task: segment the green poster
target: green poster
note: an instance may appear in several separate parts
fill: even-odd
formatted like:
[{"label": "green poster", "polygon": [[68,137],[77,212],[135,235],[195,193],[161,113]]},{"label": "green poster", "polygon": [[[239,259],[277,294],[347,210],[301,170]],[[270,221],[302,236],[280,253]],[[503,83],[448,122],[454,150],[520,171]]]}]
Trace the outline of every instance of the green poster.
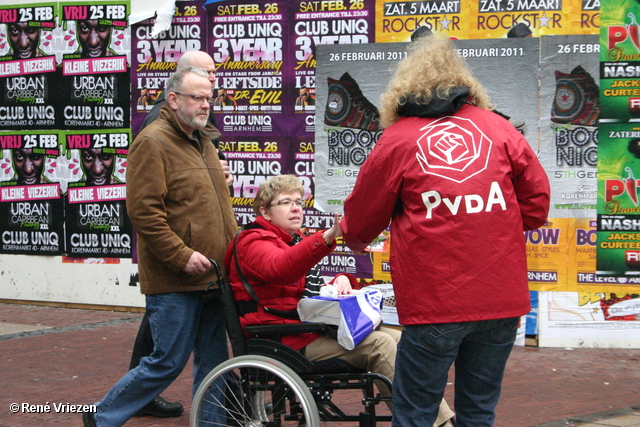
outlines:
[{"label": "green poster", "polygon": [[600,123],[640,122],[640,22],[640,4],[634,0],[621,0],[608,2],[603,4],[601,13],[600,46],[600,102],[601,106]]},{"label": "green poster", "polygon": [[598,145],[597,265],[597,273],[604,276],[633,277],[640,279],[640,198],[638,190],[640,174],[640,56],[640,5],[635,0],[610,1],[602,5],[600,43],[600,115]]},{"label": "green poster", "polygon": [[640,126],[632,123],[601,123],[599,129],[598,199],[597,260],[597,272],[602,275],[619,276],[640,276],[640,196],[638,190],[640,174]]}]

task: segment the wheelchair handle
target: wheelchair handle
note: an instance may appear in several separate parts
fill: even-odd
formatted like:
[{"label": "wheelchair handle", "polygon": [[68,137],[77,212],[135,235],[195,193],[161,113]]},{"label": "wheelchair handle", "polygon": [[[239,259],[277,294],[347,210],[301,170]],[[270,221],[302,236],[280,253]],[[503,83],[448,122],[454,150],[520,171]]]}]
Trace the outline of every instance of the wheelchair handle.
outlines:
[{"label": "wheelchair handle", "polygon": [[205,290],[208,291],[210,287],[217,284],[220,285],[221,281],[223,280],[220,267],[216,260],[215,260],[211,258],[207,258],[210,262],[215,270],[217,275],[217,281],[209,284],[206,288]]}]

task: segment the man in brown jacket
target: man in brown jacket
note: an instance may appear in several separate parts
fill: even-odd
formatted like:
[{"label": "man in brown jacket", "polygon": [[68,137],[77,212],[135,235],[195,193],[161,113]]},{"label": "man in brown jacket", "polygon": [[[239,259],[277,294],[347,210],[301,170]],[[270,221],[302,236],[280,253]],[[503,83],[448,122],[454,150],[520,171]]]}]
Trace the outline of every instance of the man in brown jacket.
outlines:
[{"label": "man in brown jacket", "polygon": [[[184,67],[169,78],[166,85],[167,101],[160,113],[160,117],[140,133],[132,145],[128,157],[127,180],[127,211],[138,235],[138,250],[141,291],[146,295],[146,306],[155,346],[154,352],[123,377],[96,406],[96,412],[83,414],[84,426],[121,426],[167,387],[180,373],[194,351],[194,392],[210,370],[228,358],[225,327],[218,301],[205,293],[205,288],[217,279],[207,258],[213,258],[222,266],[225,251],[237,228],[223,171],[212,140],[217,129],[207,123],[210,107],[212,86],[205,71],[195,67]],[[212,422],[224,422],[214,413],[210,413]]]}]

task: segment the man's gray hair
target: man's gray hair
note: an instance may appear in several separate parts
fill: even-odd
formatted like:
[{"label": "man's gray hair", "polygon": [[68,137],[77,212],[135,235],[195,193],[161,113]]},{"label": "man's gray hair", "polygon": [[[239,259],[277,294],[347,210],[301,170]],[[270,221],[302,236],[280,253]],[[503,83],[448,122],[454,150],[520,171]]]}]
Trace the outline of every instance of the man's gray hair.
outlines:
[{"label": "man's gray hair", "polygon": [[208,80],[208,72],[201,68],[193,66],[185,66],[179,68],[167,81],[165,88],[166,93],[180,91],[185,75],[192,73],[205,78]]}]

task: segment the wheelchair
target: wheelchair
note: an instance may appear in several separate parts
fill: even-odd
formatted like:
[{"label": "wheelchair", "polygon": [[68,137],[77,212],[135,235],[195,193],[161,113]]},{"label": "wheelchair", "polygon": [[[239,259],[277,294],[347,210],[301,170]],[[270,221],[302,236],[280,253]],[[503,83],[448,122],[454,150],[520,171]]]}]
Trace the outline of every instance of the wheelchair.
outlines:
[{"label": "wheelchair", "polygon": [[[376,406],[382,402],[389,402],[390,398],[381,396],[374,387],[374,381],[382,382],[391,390],[391,382],[386,376],[357,369],[337,358],[316,362],[309,361],[303,354],[279,342],[283,335],[314,332],[327,333],[332,326],[321,323],[302,323],[298,324],[249,326],[242,330],[235,300],[229,283],[221,278],[220,269],[215,260],[210,260],[218,275],[217,283],[228,335],[234,357],[218,366],[207,375],[194,395],[190,416],[190,426],[197,427],[212,425],[251,427],[265,426],[269,427],[292,426],[318,427],[340,422],[357,422],[360,427],[375,427],[378,422],[391,422],[391,415],[376,414]],[[344,412],[334,400],[341,400],[343,393],[333,399],[335,391],[360,389],[362,409],[355,414],[353,410]],[[201,419],[203,406],[214,408],[217,413],[224,413],[227,423],[207,423]]]}]

